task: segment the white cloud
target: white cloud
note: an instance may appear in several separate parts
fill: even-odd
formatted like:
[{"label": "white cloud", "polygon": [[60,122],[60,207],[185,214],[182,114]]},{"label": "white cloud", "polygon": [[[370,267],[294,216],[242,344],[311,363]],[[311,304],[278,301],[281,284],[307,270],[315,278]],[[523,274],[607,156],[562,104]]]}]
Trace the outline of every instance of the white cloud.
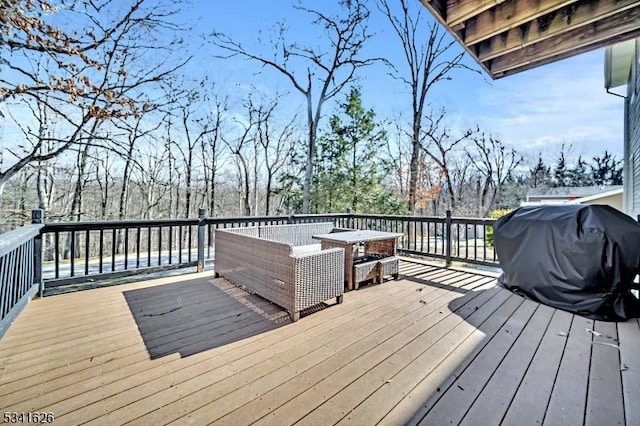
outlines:
[{"label": "white cloud", "polygon": [[559,62],[493,82],[491,86],[477,88],[479,111],[485,111],[476,118],[480,125],[496,131],[504,140],[527,150],[536,149],[544,153],[549,149],[555,154],[562,143],[572,144],[577,152],[588,156],[599,155],[606,149],[621,157],[623,148],[623,99],[606,93],[603,84],[603,52],[598,51]]}]

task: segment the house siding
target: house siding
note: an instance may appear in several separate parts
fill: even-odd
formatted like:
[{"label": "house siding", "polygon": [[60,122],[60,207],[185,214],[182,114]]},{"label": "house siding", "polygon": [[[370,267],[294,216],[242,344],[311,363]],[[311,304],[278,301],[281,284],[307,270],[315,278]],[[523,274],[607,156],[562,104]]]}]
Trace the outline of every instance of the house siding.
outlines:
[{"label": "house siding", "polygon": [[627,128],[625,132],[628,138],[625,142],[625,179],[624,185],[625,199],[625,211],[636,219],[640,213],[640,68],[638,65],[640,58],[640,43],[636,42],[636,53],[632,66],[628,90],[626,118]]},{"label": "house siding", "polygon": [[578,204],[593,205],[607,205],[612,207],[618,210],[623,211],[623,198],[622,194],[618,194],[591,200],[585,201]]}]

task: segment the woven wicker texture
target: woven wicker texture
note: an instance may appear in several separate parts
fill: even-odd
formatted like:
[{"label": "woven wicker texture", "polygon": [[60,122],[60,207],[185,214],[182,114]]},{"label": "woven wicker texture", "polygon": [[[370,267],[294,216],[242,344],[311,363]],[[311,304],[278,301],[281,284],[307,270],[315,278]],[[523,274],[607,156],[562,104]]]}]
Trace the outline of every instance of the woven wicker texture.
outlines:
[{"label": "woven wicker texture", "polygon": [[360,282],[370,279],[376,281],[380,278],[379,275],[379,261],[370,261],[364,263],[353,265],[354,273],[354,281],[357,287]]},{"label": "woven wicker texture", "polygon": [[374,241],[369,241],[365,242],[365,253],[372,255],[378,255],[391,256],[395,255],[395,239],[390,239],[386,240]]},{"label": "woven wicker texture", "polygon": [[286,309],[295,320],[299,311],[340,295],[344,293],[344,250],[339,248],[295,255],[292,252],[294,243],[271,240],[267,235],[286,241],[296,241],[303,244],[311,244],[315,242],[311,237],[317,232],[326,232],[329,224],[284,225],[247,228],[223,229],[216,230],[215,258],[215,271],[235,284],[243,287]]},{"label": "woven wicker texture", "polygon": [[290,244],[293,246],[299,246],[316,244],[319,242],[311,237],[314,235],[330,233],[333,228],[333,224],[329,222],[321,223],[298,224],[286,225],[261,226],[259,229],[259,235],[261,238]]},{"label": "woven wicker texture", "polygon": [[390,257],[384,258],[379,261],[381,268],[380,275],[381,273],[381,278],[385,276],[392,276],[395,278],[397,278],[399,271],[399,258],[395,257]]}]

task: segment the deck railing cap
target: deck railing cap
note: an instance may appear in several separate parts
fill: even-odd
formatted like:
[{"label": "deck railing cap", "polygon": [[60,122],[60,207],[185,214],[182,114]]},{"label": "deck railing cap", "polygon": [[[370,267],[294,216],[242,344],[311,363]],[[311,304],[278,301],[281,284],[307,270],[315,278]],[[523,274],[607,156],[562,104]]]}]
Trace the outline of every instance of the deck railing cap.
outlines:
[{"label": "deck railing cap", "polygon": [[39,234],[44,225],[40,224],[33,224],[21,227],[2,234],[0,234],[0,257],[4,256],[31,239]]}]

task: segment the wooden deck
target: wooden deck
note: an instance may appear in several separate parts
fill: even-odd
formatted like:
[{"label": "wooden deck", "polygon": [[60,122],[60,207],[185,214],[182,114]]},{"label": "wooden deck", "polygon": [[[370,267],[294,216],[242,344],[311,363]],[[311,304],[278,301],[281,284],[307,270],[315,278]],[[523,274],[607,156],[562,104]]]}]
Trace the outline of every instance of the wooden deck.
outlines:
[{"label": "wooden deck", "polygon": [[207,274],[173,277],[62,295],[32,301],[0,342],[0,411],[53,411],[59,424],[124,424],[157,425],[169,423],[218,424],[379,424],[560,425],[585,424],[591,425],[640,424],[640,406],[635,402],[640,392],[640,328],[637,320],[617,324],[589,320],[528,301],[495,286],[492,275],[443,269],[408,260],[401,262],[401,279],[347,293],[342,305],[327,306],[292,324],[285,313],[275,306]]}]

